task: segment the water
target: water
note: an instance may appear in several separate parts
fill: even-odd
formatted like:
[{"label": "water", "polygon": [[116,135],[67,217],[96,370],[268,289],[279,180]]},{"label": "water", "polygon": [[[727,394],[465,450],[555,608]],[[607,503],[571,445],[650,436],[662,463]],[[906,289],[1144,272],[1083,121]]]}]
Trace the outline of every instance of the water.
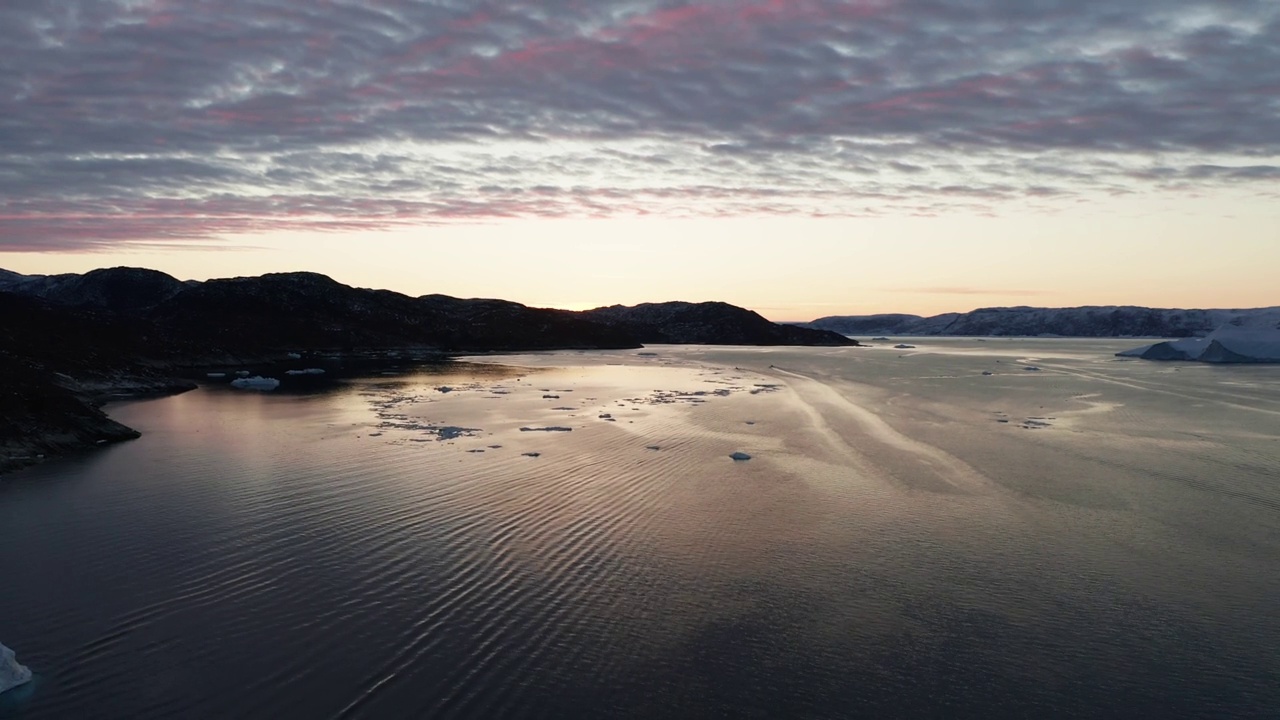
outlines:
[{"label": "water", "polygon": [[[568,353],[507,358],[539,369],[463,369],[448,375],[372,378],[305,395],[254,395],[213,388],[164,399],[112,405],[112,416],[145,432],[142,440],[23,471],[0,482],[0,638],[39,676],[31,693],[0,695],[0,716],[29,718],[780,717],[1275,717],[1280,692],[1280,368],[1156,364],[1111,358],[1125,343],[1057,340],[921,341],[918,349],[658,348],[656,359],[627,353]],[[735,449],[751,453],[749,463],[727,459]],[[572,432],[519,431],[564,425]]]}]

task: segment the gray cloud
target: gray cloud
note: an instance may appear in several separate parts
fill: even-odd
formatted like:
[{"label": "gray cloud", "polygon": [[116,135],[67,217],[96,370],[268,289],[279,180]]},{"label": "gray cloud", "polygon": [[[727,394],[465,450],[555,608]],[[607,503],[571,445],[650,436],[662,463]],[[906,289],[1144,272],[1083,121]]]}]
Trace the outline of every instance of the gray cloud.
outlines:
[{"label": "gray cloud", "polygon": [[1003,202],[1026,199],[1067,202],[1098,194],[1247,185],[1274,188],[1280,166],[1280,6],[1271,0],[714,0],[704,2],[547,0],[537,3],[388,0],[374,4],[326,0],[8,0],[0,12],[0,249],[89,247],[133,241],[194,239],[274,228],[338,229],[528,216],[795,214],[833,216],[894,212],[929,215],[960,209],[995,212]]},{"label": "gray cloud", "polygon": [[975,287],[930,286],[932,287],[917,287],[885,288],[883,289],[892,292],[902,292],[916,294],[965,295],[1006,296],[1033,296],[1050,294],[1050,291],[1031,289],[998,289]]}]

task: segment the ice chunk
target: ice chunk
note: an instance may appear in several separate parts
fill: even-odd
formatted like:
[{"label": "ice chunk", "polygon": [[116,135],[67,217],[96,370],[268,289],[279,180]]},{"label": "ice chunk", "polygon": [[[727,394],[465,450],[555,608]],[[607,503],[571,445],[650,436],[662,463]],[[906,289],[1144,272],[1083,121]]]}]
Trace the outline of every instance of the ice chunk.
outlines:
[{"label": "ice chunk", "polygon": [[286,371],[286,375],[321,375],[325,373],[325,370],[320,368],[308,368],[300,370],[290,370]]},{"label": "ice chunk", "polygon": [[32,676],[31,671],[26,667],[18,663],[14,651],[0,643],[0,693],[29,682]]},{"label": "ice chunk", "polygon": [[1217,363],[1280,363],[1280,327],[1241,327],[1226,325],[1202,338],[1190,338],[1161,342],[1118,353],[1122,357],[1137,357],[1150,360],[1175,360]]},{"label": "ice chunk", "polygon": [[280,384],[280,380],[273,378],[266,378],[259,376],[252,376],[254,377],[239,378],[231,382],[232,387],[243,389],[268,391],[276,389]]},{"label": "ice chunk", "polygon": [[909,344],[901,343],[903,344],[898,344],[893,347],[896,349],[914,349],[917,347]]},{"label": "ice chunk", "polygon": [[751,456],[745,452],[737,451],[730,455],[731,458],[736,461],[741,461],[750,460]]}]

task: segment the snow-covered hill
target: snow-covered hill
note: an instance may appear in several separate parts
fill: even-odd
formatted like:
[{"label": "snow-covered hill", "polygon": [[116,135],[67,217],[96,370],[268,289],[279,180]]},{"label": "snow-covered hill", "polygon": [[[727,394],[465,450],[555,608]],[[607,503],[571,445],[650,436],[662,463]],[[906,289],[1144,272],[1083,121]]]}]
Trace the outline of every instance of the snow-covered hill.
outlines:
[{"label": "snow-covered hill", "polygon": [[854,335],[1038,336],[1089,337],[1161,337],[1166,338],[1203,337],[1221,327],[1247,325],[1255,327],[1280,323],[1280,307],[1249,309],[1163,309],[1132,306],[1091,306],[1068,308],[1041,308],[1020,306],[977,309],[967,313],[950,313],[929,317],[905,315],[832,316],[811,321],[806,326]]}]

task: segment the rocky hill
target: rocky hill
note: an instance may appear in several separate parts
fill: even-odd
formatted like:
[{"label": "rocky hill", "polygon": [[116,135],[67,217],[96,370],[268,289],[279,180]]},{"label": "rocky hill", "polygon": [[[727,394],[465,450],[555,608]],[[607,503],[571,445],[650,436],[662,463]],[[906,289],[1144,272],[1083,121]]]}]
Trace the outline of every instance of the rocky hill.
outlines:
[{"label": "rocky hill", "polygon": [[722,302],[667,302],[625,306],[618,305],[583,311],[583,317],[626,331],[646,343],[740,345],[812,345],[833,346],[858,344],[840,333],[773,323],[754,312]]}]

